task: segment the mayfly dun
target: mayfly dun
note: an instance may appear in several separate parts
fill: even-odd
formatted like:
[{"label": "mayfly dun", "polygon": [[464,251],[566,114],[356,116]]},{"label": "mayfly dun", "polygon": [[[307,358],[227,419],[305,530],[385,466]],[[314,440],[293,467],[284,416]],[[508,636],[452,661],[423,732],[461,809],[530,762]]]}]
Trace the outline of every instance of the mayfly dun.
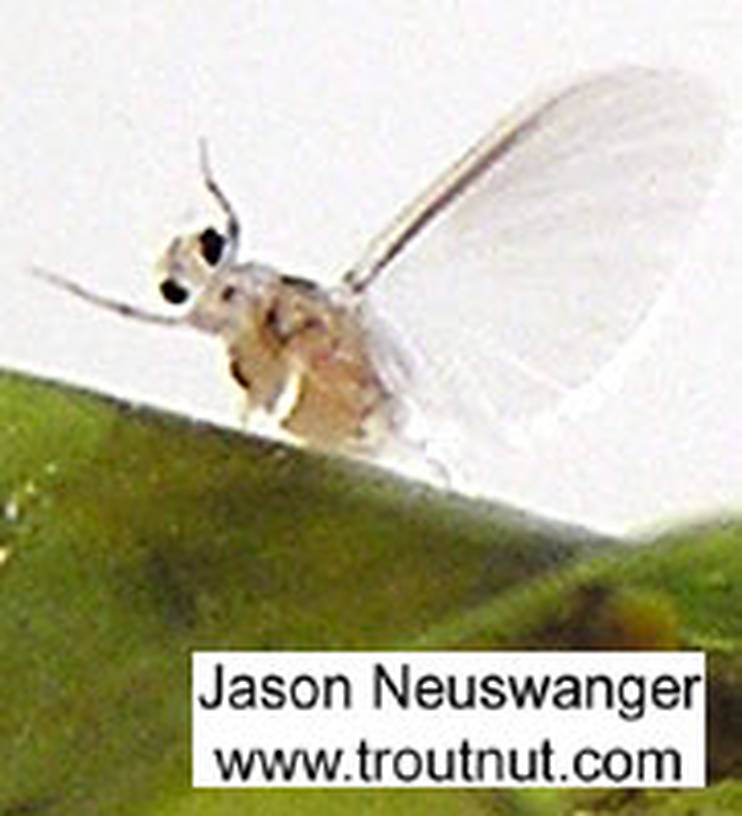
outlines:
[{"label": "mayfly dun", "polygon": [[398,215],[372,242],[332,289],[254,261],[239,261],[240,222],[231,202],[212,173],[202,144],[201,163],[205,186],[223,213],[226,225],[173,239],[157,267],[162,298],[186,309],[174,316],[151,313],[100,295],[55,274],[37,269],[35,274],[90,302],[128,318],[169,326],[187,326],[220,336],[226,345],[231,374],[247,396],[247,415],[264,414],[304,444],[354,453],[373,454],[389,440],[402,438],[409,403],[439,407],[447,402],[460,422],[477,424],[477,433],[548,411],[592,377],[639,325],[677,258],[679,246],[711,182],[720,143],[719,116],[709,93],[694,80],[673,72],[627,69],[586,78],[519,110],[488,134]]}]

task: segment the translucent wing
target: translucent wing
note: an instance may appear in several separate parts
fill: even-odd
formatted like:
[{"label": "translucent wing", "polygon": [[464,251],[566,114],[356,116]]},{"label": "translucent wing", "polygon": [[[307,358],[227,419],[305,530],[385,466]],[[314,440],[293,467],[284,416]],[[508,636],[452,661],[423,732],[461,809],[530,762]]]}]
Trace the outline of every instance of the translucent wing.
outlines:
[{"label": "translucent wing", "polygon": [[467,417],[516,424],[552,408],[575,388],[586,382],[638,326],[678,257],[683,238],[712,179],[719,152],[721,125],[718,111],[706,87],[683,75],[636,68],[586,79],[516,114],[483,140],[407,208],[370,246],[345,280],[353,290],[367,292],[372,309],[384,316],[407,342],[417,393],[451,397]]}]

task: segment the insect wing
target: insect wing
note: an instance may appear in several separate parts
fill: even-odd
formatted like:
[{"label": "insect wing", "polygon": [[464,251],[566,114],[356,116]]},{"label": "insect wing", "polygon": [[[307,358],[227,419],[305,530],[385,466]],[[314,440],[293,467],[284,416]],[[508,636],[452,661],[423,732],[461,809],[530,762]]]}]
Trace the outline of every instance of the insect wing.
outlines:
[{"label": "insect wing", "polygon": [[721,120],[714,98],[703,85],[681,74],[629,69],[588,79],[518,113],[480,143],[411,205],[376,239],[348,277],[350,287],[367,292],[372,311],[382,314],[404,339],[413,370],[413,390],[420,399],[454,408],[461,421],[517,425],[550,410],[575,389],[588,381],[639,325],[676,262],[686,233],[710,185],[720,150]]}]

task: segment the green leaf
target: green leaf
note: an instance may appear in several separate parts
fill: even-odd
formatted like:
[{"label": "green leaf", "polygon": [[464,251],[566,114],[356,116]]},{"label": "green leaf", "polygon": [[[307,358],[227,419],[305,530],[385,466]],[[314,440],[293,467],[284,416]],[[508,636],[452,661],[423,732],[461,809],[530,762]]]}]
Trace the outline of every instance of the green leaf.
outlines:
[{"label": "green leaf", "polygon": [[[3,686],[0,732],[0,815],[169,814],[183,816],[310,813],[429,814],[535,813],[547,799],[550,813],[572,805],[569,792],[491,794],[483,791],[194,791],[190,786],[190,653],[197,649],[565,648],[576,644],[621,646],[621,620],[640,620],[630,631],[668,643],[703,643],[714,651],[734,704],[740,639],[738,528],[710,528],[634,550],[579,529],[549,523],[504,506],[478,503],[399,479],[375,468],[288,448],[50,384],[0,375],[0,670]],[[718,773],[737,777],[739,733],[724,731],[727,766]],[[603,618],[588,633],[575,625],[583,609],[602,610]]]}]

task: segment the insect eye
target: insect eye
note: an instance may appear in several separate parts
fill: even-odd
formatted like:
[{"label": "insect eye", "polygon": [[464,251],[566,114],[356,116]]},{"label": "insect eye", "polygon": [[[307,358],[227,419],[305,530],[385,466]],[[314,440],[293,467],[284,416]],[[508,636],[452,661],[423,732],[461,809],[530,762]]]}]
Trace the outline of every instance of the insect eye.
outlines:
[{"label": "insect eye", "polygon": [[198,238],[202,257],[209,265],[214,266],[219,262],[226,242],[225,238],[213,228],[209,227],[202,232]]},{"label": "insect eye", "polygon": [[166,278],[160,285],[160,291],[164,299],[170,303],[175,304],[182,304],[189,298],[189,291],[171,278]]}]

